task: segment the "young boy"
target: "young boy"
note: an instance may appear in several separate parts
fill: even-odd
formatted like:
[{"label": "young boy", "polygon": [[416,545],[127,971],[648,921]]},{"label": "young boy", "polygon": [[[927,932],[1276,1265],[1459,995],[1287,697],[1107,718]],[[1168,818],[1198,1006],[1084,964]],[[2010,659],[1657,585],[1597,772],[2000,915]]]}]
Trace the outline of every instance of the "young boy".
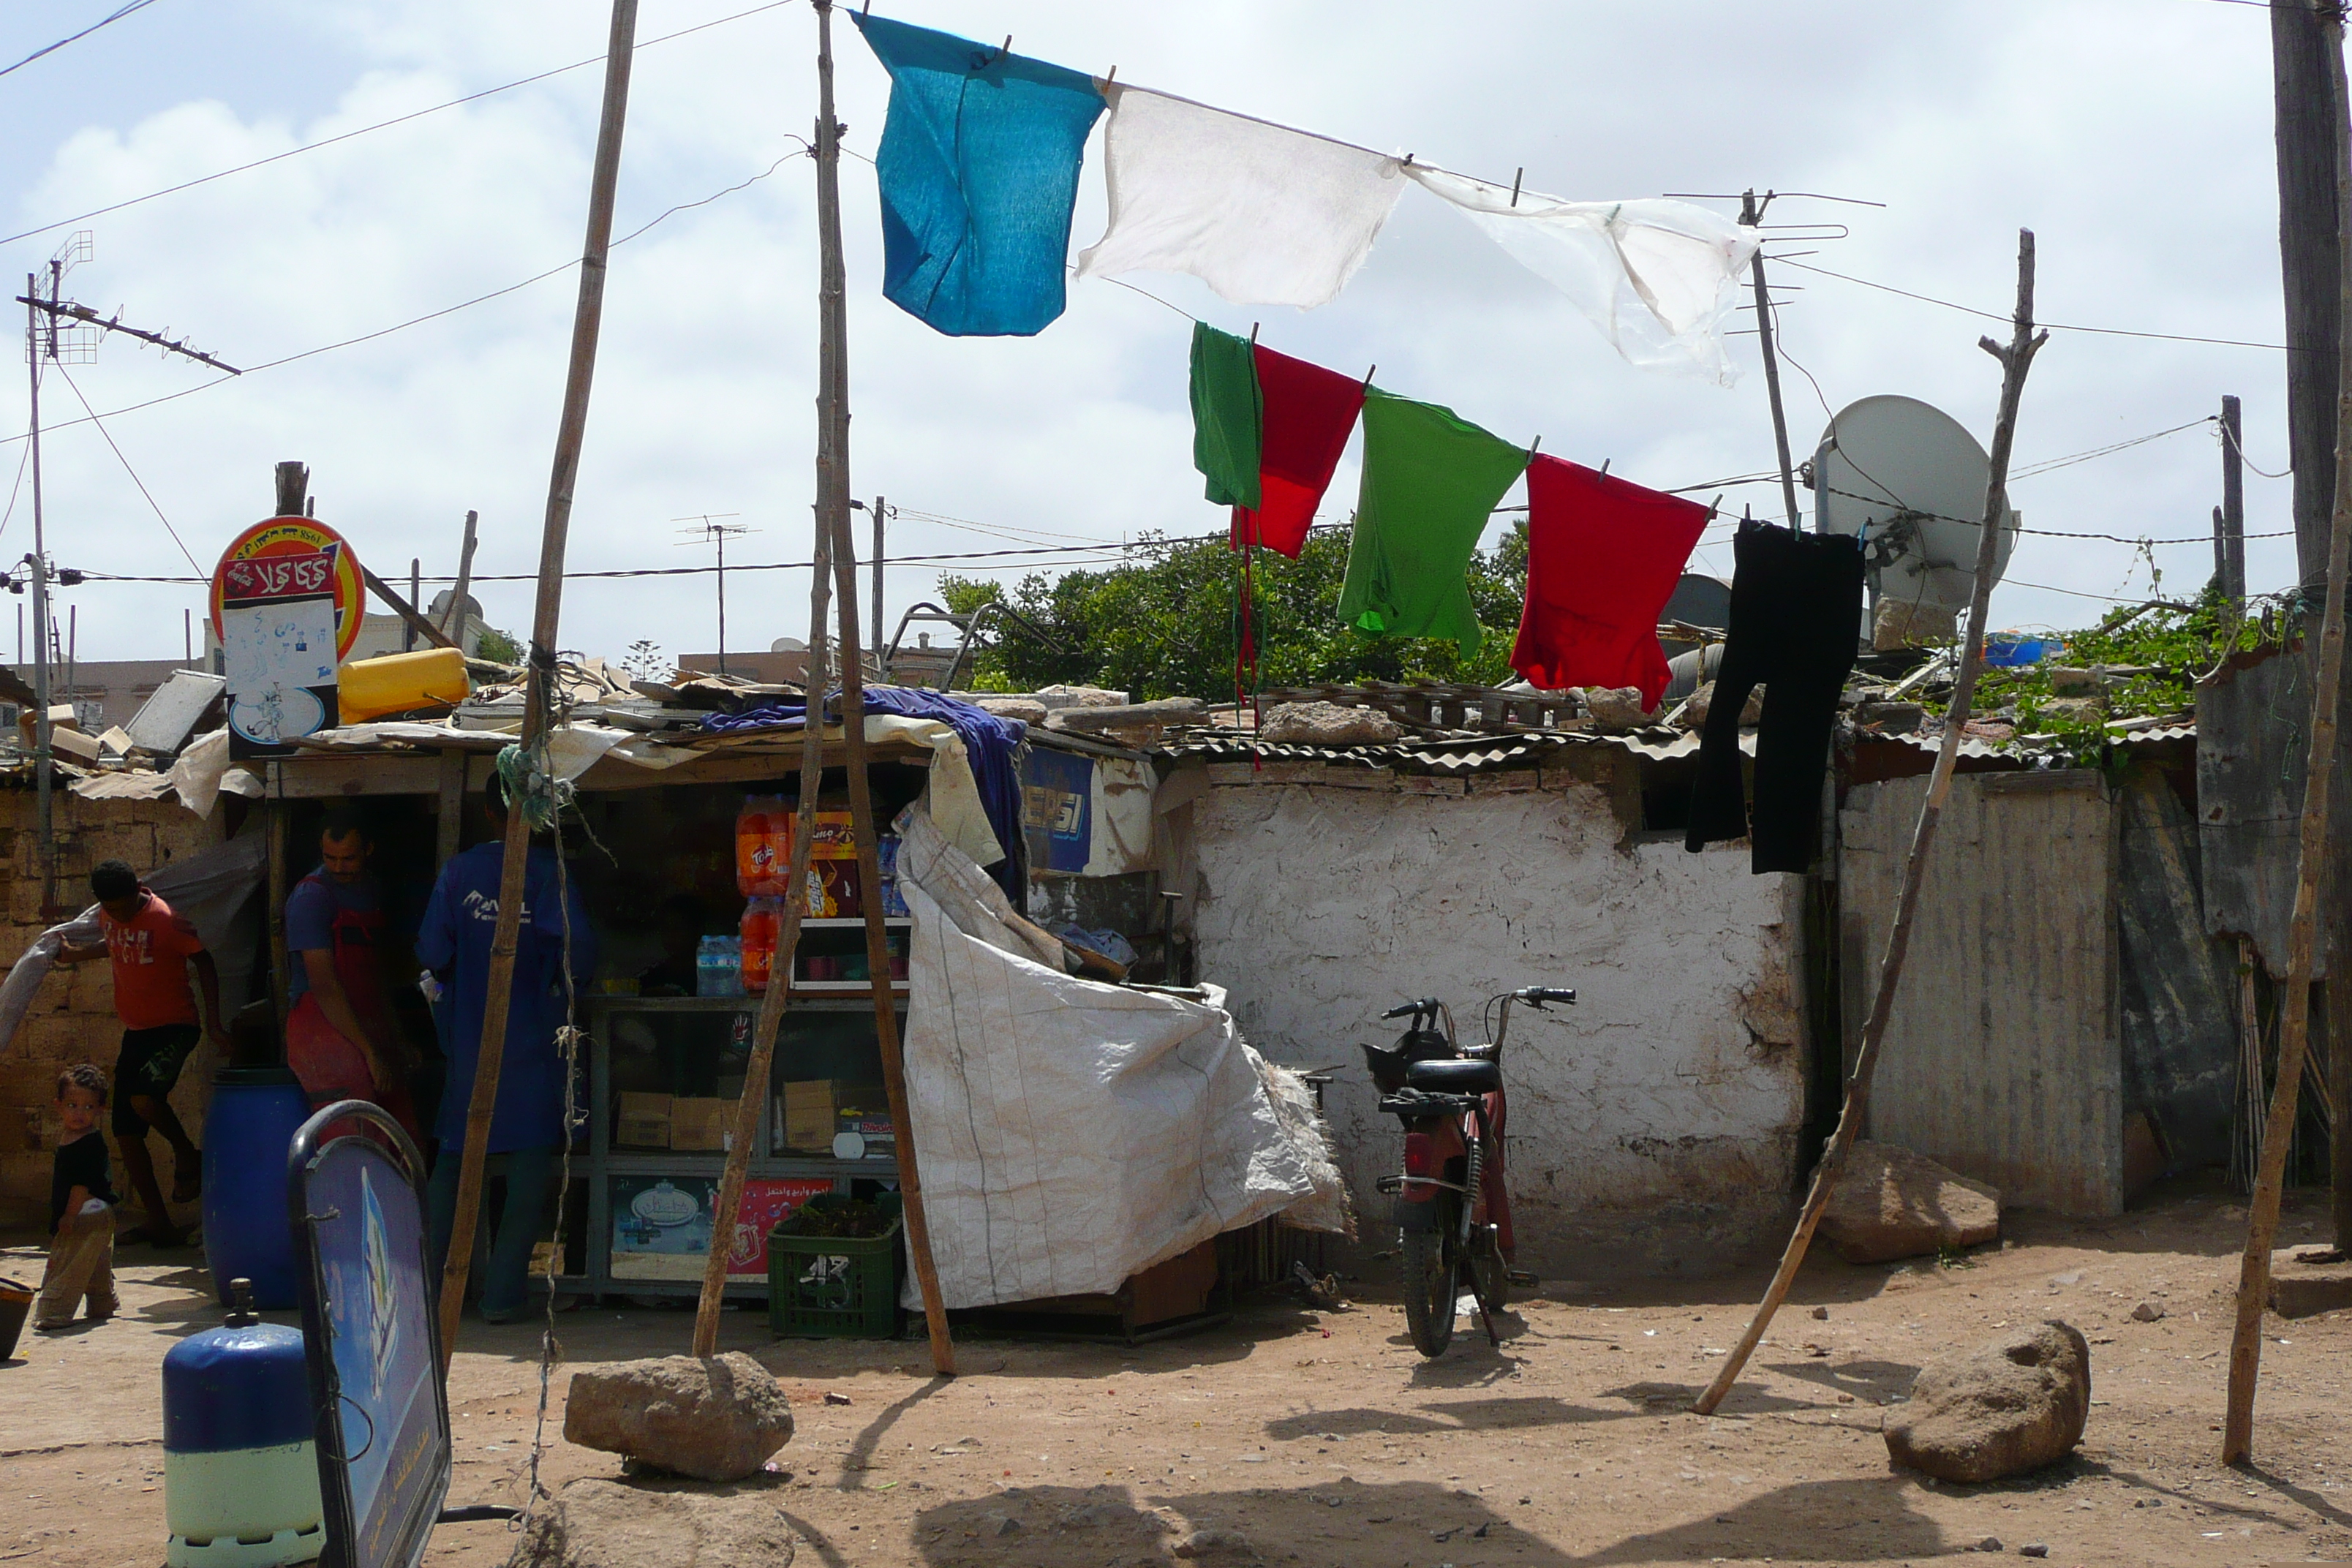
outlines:
[{"label": "young boy", "polygon": [[57,1331],[71,1326],[77,1305],[87,1296],[89,1321],[100,1322],[113,1316],[119,1307],[111,1275],[115,1193],[110,1185],[105,1141],[97,1131],[99,1116],[107,1100],[107,1079],[96,1066],[84,1063],[61,1071],[57,1082],[56,1106],[64,1129],[53,1160],[50,1251],[34,1319],[37,1331]]},{"label": "young boy", "polygon": [[[161,1133],[175,1153],[173,1201],[190,1203],[200,1194],[201,1155],[167,1100],[186,1058],[205,1034],[224,1049],[217,973],[194,926],[145,885],[126,862],[110,858],[89,873],[90,892],[100,901],[105,946],[61,949],[59,962],[78,963],[106,955],[111,962],[114,1006],[125,1028],[115,1076],[118,1097],[110,1120],[131,1184],[146,1210],[146,1226],[123,1237],[162,1247],[180,1247],[185,1238],[172,1221],[146,1141],[150,1129]],[[203,1026],[188,977],[192,969],[203,1001]]]}]

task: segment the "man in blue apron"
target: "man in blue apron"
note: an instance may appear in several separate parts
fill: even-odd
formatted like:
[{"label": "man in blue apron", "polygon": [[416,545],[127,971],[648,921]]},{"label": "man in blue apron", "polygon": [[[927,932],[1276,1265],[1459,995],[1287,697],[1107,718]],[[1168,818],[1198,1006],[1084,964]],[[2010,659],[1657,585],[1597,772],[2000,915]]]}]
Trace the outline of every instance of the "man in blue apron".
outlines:
[{"label": "man in blue apron", "polygon": [[[574,987],[584,989],[596,966],[596,942],[576,879],[558,898],[556,856],[551,846],[534,841],[529,851],[523,910],[493,1116],[488,1130],[487,1175],[505,1177],[506,1195],[498,1215],[487,1216],[490,1255],[480,1282],[482,1315],[492,1323],[511,1321],[525,1311],[528,1272],[554,1162],[565,1139],[566,1076],[556,1032],[567,1020],[565,954]],[[503,783],[494,773],[485,798],[491,833],[485,840],[450,858],[436,880],[415,947],[420,961],[441,976],[446,988],[440,1004],[449,1069],[435,1131],[440,1143],[429,1193],[434,1268],[443,1267],[454,1226],[460,1165],[481,1037],[502,872],[506,804]]]}]

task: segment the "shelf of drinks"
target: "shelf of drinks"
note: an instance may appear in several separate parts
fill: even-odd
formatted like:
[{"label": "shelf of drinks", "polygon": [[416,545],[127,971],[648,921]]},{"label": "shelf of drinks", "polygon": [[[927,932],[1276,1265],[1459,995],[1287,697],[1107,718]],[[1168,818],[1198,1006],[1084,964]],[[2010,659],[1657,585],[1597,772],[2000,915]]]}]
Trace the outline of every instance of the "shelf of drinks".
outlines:
[{"label": "shelf of drinks", "polygon": [[[752,1176],[789,1178],[846,1178],[896,1180],[898,1172],[895,1156],[845,1160],[817,1154],[753,1155],[747,1168]],[[604,1173],[615,1175],[717,1175],[723,1171],[724,1154],[717,1152],[666,1152],[656,1150],[625,1152],[617,1149],[603,1157],[597,1166]]]}]

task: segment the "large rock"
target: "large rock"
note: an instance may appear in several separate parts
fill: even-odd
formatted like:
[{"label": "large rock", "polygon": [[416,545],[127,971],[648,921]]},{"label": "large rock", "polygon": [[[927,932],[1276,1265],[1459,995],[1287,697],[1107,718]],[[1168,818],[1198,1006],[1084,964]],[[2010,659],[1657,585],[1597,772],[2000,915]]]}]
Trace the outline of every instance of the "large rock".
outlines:
[{"label": "large rock", "polygon": [[1204,724],[1207,717],[1206,704],[1197,698],[1163,699],[1142,703],[1105,706],[1074,706],[1053,710],[1047,720],[1047,726],[1140,748],[1155,743],[1167,729]]},{"label": "large rock", "polygon": [[709,1492],[681,1488],[632,1485],[598,1478],[571,1480],[530,1519],[514,1561],[522,1568],[783,1568],[793,1561],[796,1541],[786,1518],[767,1487]]},{"label": "large rock", "polygon": [[1610,732],[1630,731],[1658,721],[1659,710],[1643,708],[1641,692],[1638,688],[1627,687],[1619,689],[1582,688],[1583,701],[1596,729]]},{"label": "large rock", "polygon": [[1266,742],[1334,747],[1394,743],[1403,733],[1402,726],[1391,716],[1376,709],[1344,706],[1323,700],[1278,704],[1266,711],[1258,737]]},{"label": "large rock", "polygon": [[2000,1232],[2000,1195],[1993,1187],[1965,1178],[1906,1148],[1864,1140],[1853,1144],[1846,1168],[1825,1209],[1821,1228],[1843,1259],[1854,1263],[1882,1262],[1965,1247],[1998,1239]]},{"label": "large rock", "polygon": [[728,1481],[751,1476],[793,1436],[793,1422],[786,1395],[768,1371],[741,1352],[706,1358],[677,1356],[635,1361],[574,1373],[567,1398],[563,1435],[566,1441],[625,1456],[645,1465],[703,1480]]},{"label": "large rock", "polygon": [[1947,1480],[1976,1484],[2018,1474],[2057,1461],[2074,1450],[2084,1429],[2091,1392],[2089,1347],[2081,1332],[2054,1319],[2036,1327],[2021,1327],[1973,1352],[1951,1353],[1927,1363],[1916,1380],[1909,1402],[1888,1415],[1882,1429],[1893,1462]]},{"label": "large rock", "polygon": [[1012,695],[966,694],[965,699],[990,714],[1034,725],[1043,725],[1046,721],[1049,710],[1045,704],[1032,697]]},{"label": "large rock", "polygon": [[[1678,721],[1683,728],[1695,731],[1703,728],[1711,709],[1716,689],[1716,681],[1709,680],[1697,688],[1681,710]],[[1755,729],[1760,722],[1766,687],[1759,684],[1751,689],[1743,705],[1739,725],[1745,729]]]}]

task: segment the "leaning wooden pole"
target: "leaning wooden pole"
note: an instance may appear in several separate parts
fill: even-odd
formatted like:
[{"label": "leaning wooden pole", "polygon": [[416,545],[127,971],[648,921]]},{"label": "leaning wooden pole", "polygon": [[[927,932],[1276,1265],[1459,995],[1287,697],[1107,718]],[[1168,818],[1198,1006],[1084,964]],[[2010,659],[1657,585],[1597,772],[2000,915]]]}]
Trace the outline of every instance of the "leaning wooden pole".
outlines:
[{"label": "leaning wooden pole", "polygon": [[[568,530],[596,357],[616,183],[633,57],[637,0],[614,0],[603,98],[571,351],[542,534],[521,737],[526,755],[542,742],[550,720]],[[523,801],[509,801],[484,1015],[468,1109],[456,1207],[439,1305],[444,1375],[455,1351],[478,1219],[485,1160],[503,1053],[524,896],[530,829]]]},{"label": "leaning wooden pole", "polygon": [[2347,113],[2341,19],[2332,8],[2324,11],[2327,53],[2332,62],[2336,155],[2339,318],[2335,484],[2317,668],[2311,717],[2295,897],[2288,931],[2287,973],[2282,994],[2276,1078],[2263,1133],[2241,1269],[2230,1364],[2221,1460],[2231,1465],[2249,1458],[2261,1354],[2262,1321],[2269,1292],[2271,1258],[2306,1056],[2321,887],[2327,857],[2332,774],[2336,755],[2347,563],[2352,560],[2352,131]]},{"label": "leaning wooden pole", "polygon": [[799,781],[799,801],[774,956],[756,1022],[743,1084],[735,1110],[712,1218],[712,1242],[706,1258],[692,1340],[693,1355],[715,1355],[735,1217],[740,1211],[750,1156],[761,1132],[777,1037],[790,997],[791,981],[806,902],[817,807],[824,771],[822,705],[828,680],[826,628],[831,586],[828,538],[821,521],[814,531],[810,636],[803,674],[805,719]]},{"label": "leaning wooden pole", "polygon": [[2007,525],[2006,482],[2021,392],[2031,363],[2048,333],[2033,330],[2034,238],[2031,230],[2020,231],[2018,294],[2011,342],[2005,347],[1986,337],[1980,345],[2002,363],[2004,371],[1964,647],[1939,750],[1910,848],[1873,1002],[1834,1134],[1814,1174],[1804,1208],[1762,1302],[1746,1331],[1695,1406],[1700,1414],[1712,1414],[1728,1393],[1790,1289],[1864,1121],[1873,1077],[1897,994],[1928,858],[1949,789],[1982,658],[2000,531]]}]

